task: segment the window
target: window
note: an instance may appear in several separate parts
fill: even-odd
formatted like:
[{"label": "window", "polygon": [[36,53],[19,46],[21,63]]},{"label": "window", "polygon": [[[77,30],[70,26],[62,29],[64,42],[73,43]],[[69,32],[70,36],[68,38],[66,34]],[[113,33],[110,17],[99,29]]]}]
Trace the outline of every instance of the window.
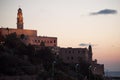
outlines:
[{"label": "window", "polygon": [[52,41],[49,42],[52,43]]},{"label": "window", "polygon": [[71,51],[68,52],[71,53]]},{"label": "window", "polygon": [[72,60],[75,58],[71,57],[71,61]]},{"label": "window", "polygon": [[37,42],[37,40],[34,41]]},{"label": "window", "polygon": [[56,43],[56,40],[54,40],[54,43]]},{"label": "window", "polygon": [[37,41],[40,42],[40,40]]}]

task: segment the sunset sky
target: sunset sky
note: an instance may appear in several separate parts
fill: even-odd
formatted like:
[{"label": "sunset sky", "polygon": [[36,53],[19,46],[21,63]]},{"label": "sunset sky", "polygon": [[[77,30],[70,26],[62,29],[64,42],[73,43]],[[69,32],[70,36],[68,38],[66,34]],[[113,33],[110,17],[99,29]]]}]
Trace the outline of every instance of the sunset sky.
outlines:
[{"label": "sunset sky", "polygon": [[86,47],[84,46],[80,46],[80,44],[93,44],[93,59],[97,59],[98,63],[105,64],[105,70],[114,71],[120,71],[120,0],[0,0],[0,27],[2,26],[3,27],[16,28],[17,16],[17,11],[19,7],[21,7],[23,12],[24,22],[24,28],[27,29],[34,29],[38,31],[38,35],[43,36],[50,36],[57,37],[58,39],[58,46],[63,47]]}]

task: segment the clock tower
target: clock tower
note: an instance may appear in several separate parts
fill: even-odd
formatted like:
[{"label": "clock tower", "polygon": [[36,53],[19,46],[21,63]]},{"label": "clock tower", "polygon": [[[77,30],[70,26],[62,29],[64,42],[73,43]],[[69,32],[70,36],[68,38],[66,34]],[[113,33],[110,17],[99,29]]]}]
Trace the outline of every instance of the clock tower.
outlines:
[{"label": "clock tower", "polygon": [[20,8],[18,9],[17,18],[17,29],[23,29],[23,22],[22,9]]}]

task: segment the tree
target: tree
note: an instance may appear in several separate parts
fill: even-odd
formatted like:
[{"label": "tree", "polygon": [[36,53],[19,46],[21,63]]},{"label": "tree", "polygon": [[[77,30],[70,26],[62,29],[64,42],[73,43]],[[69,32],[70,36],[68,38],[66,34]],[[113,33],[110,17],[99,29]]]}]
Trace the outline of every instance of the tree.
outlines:
[{"label": "tree", "polygon": [[37,58],[39,62],[41,62],[46,70],[49,71],[47,70],[51,69],[52,63],[54,60],[54,55],[51,50],[52,49],[50,49],[46,47],[45,47],[41,49],[36,52],[35,58]]},{"label": "tree", "polygon": [[23,73],[28,74],[33,74],[34,73],[34,69],[32,67],[33,65],[28,61],[26,61],[20,58],[16,55],[13,55],[9,53],[5,52],[1,54],[0,57],[0,66],[1,64],[0,69],[0,73],[4,74],[5,75],[22,75]]},{"label": "tree", "polygon": [[22,40],[26,37],[25,36],[24,34],[21,34],[20,37]]}]

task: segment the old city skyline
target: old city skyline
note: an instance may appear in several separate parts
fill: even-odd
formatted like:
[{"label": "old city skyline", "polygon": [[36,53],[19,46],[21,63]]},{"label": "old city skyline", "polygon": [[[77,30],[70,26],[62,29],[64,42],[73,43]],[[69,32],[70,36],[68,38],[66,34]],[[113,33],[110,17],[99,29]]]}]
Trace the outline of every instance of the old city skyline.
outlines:
[{"label": "old city skyline", "polygon": [[[113,7],[112,5],[112,1],[106,1],[103,5],[105,6],[100,6],[95,9],[91,7],[92,8],[88,9],[89,8],[83,5],[80,6],[78,5],[82,3],[76,0],[76,2],[72,3],[72,1],[70,1],[67,3],[67,0],[66,1],[66,2],[62,1],[60,3],[56,1],[57,2],[47,2],[41,1],[41,3],[38,3],[36,6],[34,5],[38,2],[35,2],[32,4],[28,2],[27,6],[26,4],[25,6],[25,2],[21,1],[14,1],[9,3],[9,1],[1,1],[1,3],[2,7],[0,8],[1,12],[1,14],[0,19],[1,17],[0,23],[1,21],[0,26],[14,28],[16,28],[16,11],[18,7],[17,7],[20,3],[23,10],[24,24],[25,28],[31,29],[35,29],[37,30],[39,35],[52,36],[58,37],[58,46],[67,47],[71,46],[72,47],[79,47],[78,44],[83,43],[88,43],[95,44],[97,45],[93,47],[93,50],[94,58],[97,58],[100,62],[105,64],[105,68],[106,68],[110,70],[120,70],[119,67],[120,67],[119,60],[120,55],[119,54],[120,50],[119,52],[120,45],[119,47],[119,40],[120,32],[118,31],[119,29],[120,24],[118,23],[119,19],[119,12],[117,15],[119,4],[118,6],[117,0],[115,1]],[[114,14],[113,13],[108,15],[89,15],[89,13],[95,12],[105,8],[108,7],[110,7],[116,10]],[[86,9],[84,11],[81,7],[81,6]],[[98,2],[93,1],[95,5]],[[8,5],[11,5],[11,6],[12,7],[8,7]],[[31,5],[33,5],[34,6],[32,9]],[[83,1],[83,3],[87,3],[84,1]],[[89,4],[88,6],[90,6],[90,4],[89,3],[86,4]],[[105,1],[101,2],[101,4]],[[80,11],[78,10],[80,7]],[[92,1],[91,4],[93,4]],[[77,4],[76,5],[76,6],[73,5]],[[77,3],[78,2],[79,2],[79,4]],[[44,5],[41,4],[43,3]],[[14,5],[11,4],[16,4]],[[84,24],[87,23],[89,24]],[[107,7],[106,5],[107,3]],[[9,14],[8,12],[9,10]],[[104,27],[104,31],[103,29]],[[114,66],[113,64],[114,62]]]}]

